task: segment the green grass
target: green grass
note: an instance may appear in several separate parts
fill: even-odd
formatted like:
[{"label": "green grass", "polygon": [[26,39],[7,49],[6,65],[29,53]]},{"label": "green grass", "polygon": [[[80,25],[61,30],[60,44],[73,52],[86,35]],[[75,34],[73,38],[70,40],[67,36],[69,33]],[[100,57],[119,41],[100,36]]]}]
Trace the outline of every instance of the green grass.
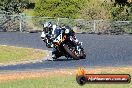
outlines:
[{"label": "green grass", "polygon": [[9,46],[0,46],[0,64],[12,63],[17,62],[23,61],[27,60],[25,61],[29,60],[40,59],[45,58],[43,57],[47,55],[46,54],[44,51],[28,48],[24,48]]},{"label": "green grass", "polygon": [[16,80],[4,83],[0,83],[0,88],[132,88],[132,83],[128,84],[86,84],[83,86],[81,86],[76,83],[75,76],[62,76],[64,77],[60,76],[62,77],[58,76],[58,77],[56,76],[54,77],[49,77],[51,78],[46,77],[38,78],[33,78],[21,80]]}]

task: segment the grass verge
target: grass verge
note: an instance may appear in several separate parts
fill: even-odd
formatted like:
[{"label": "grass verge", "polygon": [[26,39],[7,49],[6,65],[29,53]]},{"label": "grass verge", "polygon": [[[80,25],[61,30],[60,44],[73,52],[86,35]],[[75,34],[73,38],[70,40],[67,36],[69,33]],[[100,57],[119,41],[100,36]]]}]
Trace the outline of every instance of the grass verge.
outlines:
[{"label": "grass verge", "polygon": [[[0,82],[0,88],[83,88],[81,87],[86,88],[132,88],[132,83],[128,84],[86,84],[83,86],[78,85],[76,82],[75,74],[76,74],[75,70],[60,70],[54,71],[55,70],[51,71],[47,72],[48,71],[40,72],[36,72],[22,73],[18,74],[18,78],[20,74],[21,75],[21,79],[9,80],[8,80],[4,82]],[[119,74],[124,73],[122,74],[126,73],[132,75],[132,68],[106,68],[104,69],[98,69],[92,70],[88,70],[88,73],[101,73],[99,74],[105,73],[106,75],[106,71],[108,73]],[[25,78],[23,75],[21,74],[25,74]],[[11,74],[8,75],[11,77]],[[3,74],[6,75],[8,74]],[[31,77],[28,76],[30,75]],[[15,73],[14,75],[16,75]],[[13,77],[13,74],[12,75]],[[2,78],[2,75],[1,76]]]},{"label": "grass verge", "polygon": [[46,52],[45,52],[41,50],[29,48],[25,48],[10,46],[0,46],[0,64],[8,64],[18,62],[32,60],[41,59],[45,57],[46,56]]}]

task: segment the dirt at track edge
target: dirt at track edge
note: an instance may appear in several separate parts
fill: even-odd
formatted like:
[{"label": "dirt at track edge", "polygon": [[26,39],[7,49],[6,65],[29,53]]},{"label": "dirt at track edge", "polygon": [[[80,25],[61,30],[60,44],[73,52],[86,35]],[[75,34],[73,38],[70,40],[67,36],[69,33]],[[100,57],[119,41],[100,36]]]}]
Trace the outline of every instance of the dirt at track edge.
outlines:
[{"label": "dirt at track edge", "polygon": [[[13,80],[25,79],[30,78],[46,77],[62,76],[71,75],[75,76],[78,70],[79,69],[61,69],[57,70],[45,70],[29,71],[18,71],[14,72],[16,71],[10,72],[0,72],[0,83]],[[110,73],[115,74],[128,74],[132,72],[132,67],[114,67],[116,68],[112,67],[108,67],[106,68],[100,68],[88,69],[87,67],[86,72],[89,74],[106,74]]]}]

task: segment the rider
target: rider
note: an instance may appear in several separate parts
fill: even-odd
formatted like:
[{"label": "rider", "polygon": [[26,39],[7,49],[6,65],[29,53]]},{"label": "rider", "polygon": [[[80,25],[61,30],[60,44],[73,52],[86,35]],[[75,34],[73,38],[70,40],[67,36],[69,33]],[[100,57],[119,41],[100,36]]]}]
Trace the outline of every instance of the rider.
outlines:
[{"label": "rider", "polygon": [[[46,43],[49,48],[53,48],[52,39],[52,38],[54,34],[54,30],[56,29],[56,25],[54,25],[50,22],[47,22],[43,24],[43,31],[41,35],[42,40],[45,42],[46,42]],[[50,38],[50,42],[49,40]],[[47,38],[49,39],[46,39]]]},{"label": "rider", "polygon": [[[50,22],[46,22],[43,26],[44,30],[43,28],[43,31],[41,35],[42,40],[45,42],[45,37],[47,36],[51,38],[52,40],[53,38],[54,40],[55,36],[56,38],[59,33],[57,33],[61,31],[61,30],[65,31],[66,34],[68,34],[70,40],[73,41],[74,41],[75,45],[76,46],[81,44],[81,42],[79,42],[75,35],[75,32],[68,26],[56,27],[56,25],[52,25],[52,23]],[[52,58],[55,59],[59,57],[57,54],[58,54],[56,49],[54,48],[53,47],[52,41],[50,42],[47,38],[46,42],[47,40],[46,44],[47,42],[50,46],[51,47],[53,48],[52,53]]]}]

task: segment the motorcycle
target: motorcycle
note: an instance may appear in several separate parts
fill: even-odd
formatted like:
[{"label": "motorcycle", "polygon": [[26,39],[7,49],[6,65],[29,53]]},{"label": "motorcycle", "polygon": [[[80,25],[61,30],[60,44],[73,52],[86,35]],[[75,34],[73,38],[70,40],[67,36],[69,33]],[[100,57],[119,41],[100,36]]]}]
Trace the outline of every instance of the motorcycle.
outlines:
[{"label": "motorcycle", "polygon": [[75,45],[75,41],[72,41],[69,36],[69,33],[66,32],[66,30],[58,30],[56,34],[58,35],[54,38],[52,44],[53,42],[54,48],[58,51],[54,54],[56,54],[56,58],[52,58],[55,59],[56,59],[61,56],[65,56],[67,58],[72,58],[76,60],[81,59],[85,59],[86,57],[86,55],[83,48],[82,47],[82,43],[77,45]]}]

